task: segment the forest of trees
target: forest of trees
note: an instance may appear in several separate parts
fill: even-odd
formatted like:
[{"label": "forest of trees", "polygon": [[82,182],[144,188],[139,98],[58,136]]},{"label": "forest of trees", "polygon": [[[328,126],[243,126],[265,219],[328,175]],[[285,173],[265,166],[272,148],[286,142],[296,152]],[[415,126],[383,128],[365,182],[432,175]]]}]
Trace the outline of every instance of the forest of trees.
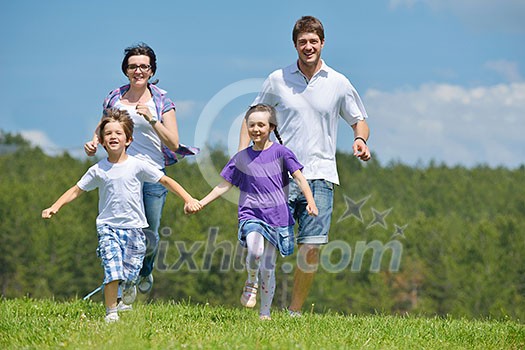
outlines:
[{"label": "forest of trees", "polygon": [[[305,308],[317,312],[333,311],[351,314],[374,313],[432,315],[475,318],[492,317],[525,320],[525,167],[511,169],[480,166],[472,168],[452,167],[431,163],[426,166],[410,167],[397,162],[382,166],[374,159],[364,165],[349,154],[338,153],[338,161],[341,183],[336,189],[330,243],[323,248],[321,265]],[[77,181],[94,160],[82,161],[67,155],[50,157],[18,136],[0,132],[0,292],[4,298],[23,297],[65,299],[84,296],[102,282],[103,272],[95,252],[97,241],[95,225],[98,197],[96,191],[87,193],[65,207],[51,220],[40,219],[41,212]],[[221,198],[196,215],[184,216],[182,200],[169,193],[162,220],[160,251],[156,267],[154,289],[146,298],[237,306],[244,279],[244,250],[237,245],[236,204]],[[201,198],[211,190],[196,162],[185,160],[167,169],[168,175],[180,182],[194,197]],[[275,307],[286,306],[290,296],[293,272],[297,263],[295,255],[278,259]],[[227,155],[219,148],[212,150],[214,166],[219,169],[226,163]]]}]

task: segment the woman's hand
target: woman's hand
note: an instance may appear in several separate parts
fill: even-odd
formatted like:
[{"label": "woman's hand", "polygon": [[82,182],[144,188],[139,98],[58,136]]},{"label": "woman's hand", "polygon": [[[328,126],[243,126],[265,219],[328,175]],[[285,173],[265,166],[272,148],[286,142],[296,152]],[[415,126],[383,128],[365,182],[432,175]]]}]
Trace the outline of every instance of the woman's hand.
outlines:
[{"label": "woman's hand", "polygon": [[153,116],[151,113],[150,109],[146,105],[142,104],[137,104],[136,106],[136,110],[137,114],[138,114],[144,117],[144,118],[148,123],[152,121],[153,120]]},{"label": "woman's hand", "polygon": [[98,139],[90,141],[89,141],[84,144],[84,150],[87,156],[93,156],[96,154],[98,143]]}]

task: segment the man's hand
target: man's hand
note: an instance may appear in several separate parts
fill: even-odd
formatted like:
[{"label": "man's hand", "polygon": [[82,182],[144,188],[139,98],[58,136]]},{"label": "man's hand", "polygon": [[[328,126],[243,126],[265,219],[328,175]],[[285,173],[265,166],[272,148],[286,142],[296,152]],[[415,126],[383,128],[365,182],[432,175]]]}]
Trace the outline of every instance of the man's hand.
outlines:
[{"label": "man's hand", "polygon": [[367,161],[371,158],[371,154],[369,149],[365,142],[360,138],[356,138],[354,141],[353,146],[354,156],[355,156],[363,161]]}]

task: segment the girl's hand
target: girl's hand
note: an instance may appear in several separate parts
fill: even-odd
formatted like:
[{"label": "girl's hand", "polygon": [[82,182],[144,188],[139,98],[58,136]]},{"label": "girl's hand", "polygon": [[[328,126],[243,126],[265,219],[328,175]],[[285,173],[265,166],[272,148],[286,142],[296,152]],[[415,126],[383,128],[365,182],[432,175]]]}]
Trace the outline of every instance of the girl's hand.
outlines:
[{"label": "girl's hand", "polygon": [[51,207],[44,210],[43,210],[41,215],[43,219],[48,219],[50,218],[57,213],[57,210],[56,210]]},{"label": "girl's hand", "polygon": [[306,207],[308,215],[316,217],[317,215],[318,217],[318,209],[315,204],[313,205],[307,205],[307,207]]},{"label": "girl's hand", "polygon": [[136,106],[136,110],[137,114],[142,115],[148,123],[152,121],[153,119],[153,115],[152,115],[150,110],[146,105],[142,104],[137,104]]}]

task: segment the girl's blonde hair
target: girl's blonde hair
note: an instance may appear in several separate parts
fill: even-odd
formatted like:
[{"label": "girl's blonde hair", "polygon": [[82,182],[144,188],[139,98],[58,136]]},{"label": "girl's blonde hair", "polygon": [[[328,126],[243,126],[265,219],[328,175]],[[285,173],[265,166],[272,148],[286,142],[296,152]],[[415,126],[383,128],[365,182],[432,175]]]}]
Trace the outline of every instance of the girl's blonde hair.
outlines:
[{"label": "girl's blonde hair", "polygon": [[280,144],[283,144],[283,142],[277,128],[278,125],[276,115],[276,111],[274,107],[266,104],[257,104],[255,105],[250,107],[246,113],[245,116],[245,121],[247,122],[250,115],[255,112],[265,112],[269,114],[269,124],[273,126],[274,128],[274,133],[276,137]]}]

